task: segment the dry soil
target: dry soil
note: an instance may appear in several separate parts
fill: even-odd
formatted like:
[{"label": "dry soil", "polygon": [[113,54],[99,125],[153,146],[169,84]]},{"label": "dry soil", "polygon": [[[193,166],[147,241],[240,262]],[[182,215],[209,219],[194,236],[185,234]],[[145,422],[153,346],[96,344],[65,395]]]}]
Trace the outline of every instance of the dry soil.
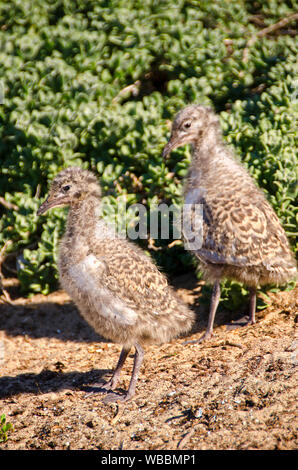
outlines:
[{"label": "dry soil", "polygon": [[[101,449],[105,450],[128,449],[163,450],[184,449],[297,449],[296,379],[298,339],[295,333],[298,287],[292,291],[270,294],[271,306],[257,314],[257,324],[229,330],[225,324],[242,313],[220,311],[216,319],[215,335],[209,342],[201,344],[184,344],[186,340],[198,339],[206,326],[209,307],[200,304],[201,283],[192,276],[183,276],[174,281],[178,294],[196,309],[198,319],[194,329],[188,336],[160,346],[151,346],[147,348],[137,387],[137,396],[126,404],[103,404],[101,394],[87,395],[88,390],[98,382],[109,379],[122,346],[108,343],[94,333],[81,317],[67,295],[62,290],[47,296],[37,295],[30,299],[14,296],[12,305],[0,303],[0,411],[15,428],[7,434],[7,441],[0,444],[0,449]],[[120,391],[126,389],[130,379],[133,351],[125,365],[121,376]],[[7,280],[7,289],[14,282]]]}]

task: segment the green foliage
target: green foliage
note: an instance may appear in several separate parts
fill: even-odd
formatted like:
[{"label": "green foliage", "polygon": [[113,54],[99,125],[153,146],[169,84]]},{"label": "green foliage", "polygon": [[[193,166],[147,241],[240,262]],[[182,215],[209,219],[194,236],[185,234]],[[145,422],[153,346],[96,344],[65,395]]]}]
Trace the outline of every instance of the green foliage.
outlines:
[{"label": "green foliage", "polygon": [[[181,203],[182,182],[187,170],[190,155],[188,149],[178,149],[165,164],[160,154],[169,132],[168,122],[179,109],[189,102],[211,104],[220,115],[226,139],[263,189],[280,218],[295,250],[297,231],[297,145],[294,122],[297,116],[296,42],[291,30],[293,24],[256,40],[246,51],[247,40],[263,28],[294,12],[294,1],[269,0],[252,2],[244,0],[219,1],[171,0],[154,1],[110,0],[5,0],[0,5],[0,90],[4,95],[4,104],[0,106],[0,178],[1,196],[19,210],[0,206],[0,248],[8,239],[13,242],[7,251],[15,256],[18,275],[25,293],[49,292],[57,287],[56,259],[58,243],[65,221],[65,210],[57,209],[40,218],[35,215],[53,177],[65,166],[78,165],[95,171],[100,178],[107,201],[106,210],[111,212],[119,198],[129,205],[140,201],[149,208],[160,202]],[[167,247],[171,240],[155,240],[158,250],[154,250],[143,240],[142,245],[169,274],[177,274],[194,268],[195,262],[182,246]],[[235,288],[228,285],[227,292]]]},{"label": "green foliage", "polygon": [[0,443],[2,442],[6,442],[8,438],[7,433],[8,435],[8,432],[13,430],[13,427],[11,423],[10,422],[6,422],[6,418],[5,414],[2,414],[0,418]]}]

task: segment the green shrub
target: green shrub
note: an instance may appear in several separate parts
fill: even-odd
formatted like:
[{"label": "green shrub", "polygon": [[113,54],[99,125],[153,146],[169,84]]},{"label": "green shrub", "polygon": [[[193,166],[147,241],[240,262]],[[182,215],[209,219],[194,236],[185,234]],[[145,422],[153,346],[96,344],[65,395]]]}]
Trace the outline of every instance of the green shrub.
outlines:
[{"label": "green shrub", "polygon": [[[232,146],[262,188],[282,221],[293,247],[297,249],[297,179],[296,140],[294,123],[297,113],[296,45],[292,23],[270,35],[257,39],[246,52],[247,40],[259,30],[294,12],[294,2],[273,0],[250,2],[243,0],[220,1],[170,0],[154,1],[84,0],[11,0],[0,3],[0,82],[4,95],[4,104],[0,106],[0,150],[1,168],[0,179],[1,195],[19,210],[0,206],[0,248],[8,239],[13,242],[6,251],[14,256],[19,279],[24,293],[49,292],[57,287],[56,261],[58,240],[63,230],[65,210],[57,209],[38,219],[35,214],[53,178],[64,166],[77,165],[94,170],[101,179],[102,187],[111,209],[119,197],[129,203],[142,202],[149,208],[160,202],[181,203],[182,182],[189,163],[189,149],[178,149],[167,163],[162,161],[161,152],[169,133],[168,122],[179,109],[189,102],[211,104],[220,115],[227,143]],[[170,274],[178,274],[194,268],[195,262],[182,246],[167,247],[171,240],[155,240],[156,250],[142,240],[142,246],[149,251],[161,267]]]},{"label": "green shrub", "polygon": [[6,442],[8,438],[7,433],[13,430],[13,427],[11,423],[10,422],[6,422],[6,418],[5,414],[2,414],[0,417],[0,443],[5,442]]}]

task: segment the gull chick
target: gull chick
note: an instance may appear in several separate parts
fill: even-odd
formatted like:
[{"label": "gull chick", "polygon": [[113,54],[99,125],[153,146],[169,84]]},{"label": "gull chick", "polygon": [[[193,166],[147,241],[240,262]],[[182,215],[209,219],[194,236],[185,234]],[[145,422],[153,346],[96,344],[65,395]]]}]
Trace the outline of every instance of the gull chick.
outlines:
[{"label": "gull chick", "polygon": [[[178,297],[168,283],[165,275],[161,273],[151,259],[139,248],[129,240],[118,237],[100,216],[101,192],[97,179],[93,173],[76,167],[70,167],[60,172],[54,179],[47,198],[38,211],[38,215],[45,213],[48,209],[59,206],[69,206],[66,230],[60,244],[58,266],[61,284],[76,304],[82,315],[95,331],[109,340],[123,345],[118,363],[111,379],[101,388],[105,391],[110,391],[103,400],[106,402],[121,401],[125,402],[134,396],[138,374],[144,355],[143,344],[168,342],[173,338],[190,330],[194,320],[194,314]],[[132,347],[136,348],[130,385],[124,396],[113,392],[118,383],[121,369]]]},{"label": "gull chick", "polygon": [[235,280],[248,286],[250,291],[249,323],[255,323],[256,293],[258,287],[267,284],[283,284],[297,277],[296,263],[284,231],[274,211],[248,172],[234,157],[224,144],[218,117],[211,108],[199,105],[189,105],[180,111],[174,119],[170,138],[163,151],[164,158],[175,148],[188,144],[192,146],[192,159],[186,180],[184,192],[185,202],[193,207],[200,204],[202,208],[202,229],[201,246],[194,251],[206,280],[213,284],[207,331],[198,341],[211,338],[214,320],[220,297],[220,281],[225,278]]}]

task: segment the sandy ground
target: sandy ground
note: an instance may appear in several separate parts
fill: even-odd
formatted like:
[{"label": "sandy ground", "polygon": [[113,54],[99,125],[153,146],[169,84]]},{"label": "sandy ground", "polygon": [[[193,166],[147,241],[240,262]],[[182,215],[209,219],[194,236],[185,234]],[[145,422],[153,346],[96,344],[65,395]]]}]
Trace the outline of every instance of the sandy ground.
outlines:
[{"label": "sandy ground", "polygon": [[[108,343],[96,335],[80,316],[66,294],[60,290],[48,296],[38,295],[30,299],[15,298],[12,305],[0,303],[0,415],[4,413],[15,429],[8,433],[8,440],[0,445],[0,449],[28,450],[35,449],[165,450],[182,449],[297,449],[296,374],[298,359],[298,339],[295,335],[295,324],[297,320],[298,287],[293,291],[270,294],[271,306],[258,313],[256,325],[229,330],[225,324],[243,313],[219,311],[216,320],[215,336],[209,342],[201,344],[184,344],[185,337],[161,346],[151,346],[147,348],[137,387],[137,396],[126,404],[103,404],[101,394],[86,395],[91,385],[108,379],[117,361],[121,346]],[[207,323],[208,307],[199,303],[201,284],[192,276],[182,276],[174,281],[178,292],[196,311],[198,320],[187,340],[199,338]],[[120,391],[128,387],[133,359],[132,353],[126,362],[121,376]]]}]

